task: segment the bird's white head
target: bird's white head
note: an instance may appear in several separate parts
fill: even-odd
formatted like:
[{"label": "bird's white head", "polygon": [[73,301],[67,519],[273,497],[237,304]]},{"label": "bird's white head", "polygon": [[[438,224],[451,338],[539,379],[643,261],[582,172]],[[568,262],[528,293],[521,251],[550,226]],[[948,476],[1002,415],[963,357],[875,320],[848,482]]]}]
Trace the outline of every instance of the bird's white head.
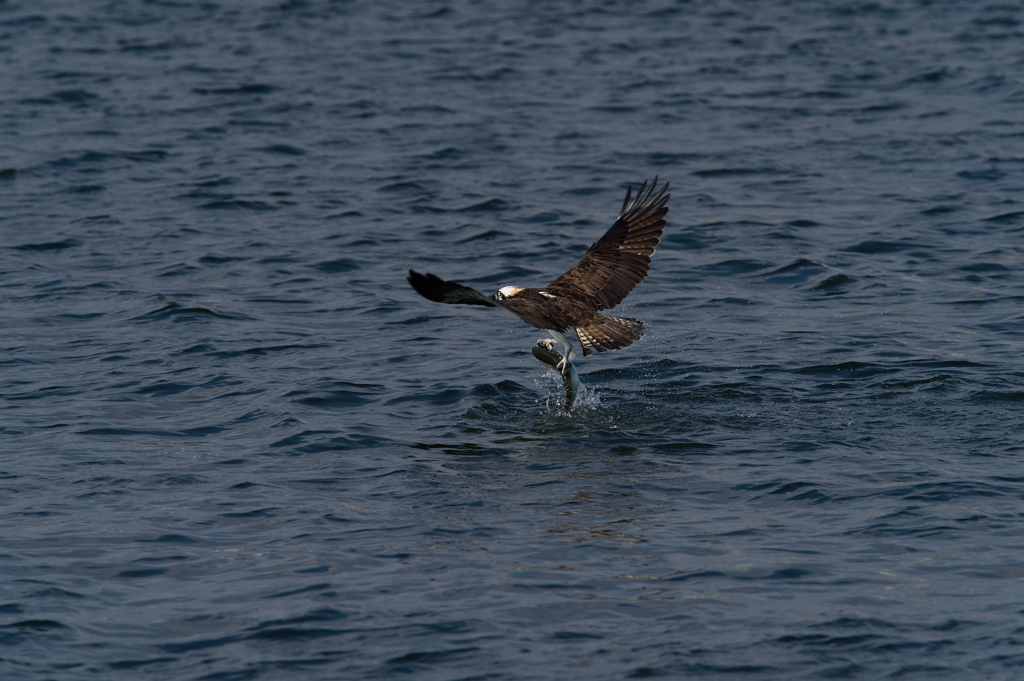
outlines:
[{"label": "bird's white head", "polygon": [[505,286],[498,290],[492,297],[493,300],[498,301],[504,300],[513,297],[523,290],[522,288],[511,286]]}]

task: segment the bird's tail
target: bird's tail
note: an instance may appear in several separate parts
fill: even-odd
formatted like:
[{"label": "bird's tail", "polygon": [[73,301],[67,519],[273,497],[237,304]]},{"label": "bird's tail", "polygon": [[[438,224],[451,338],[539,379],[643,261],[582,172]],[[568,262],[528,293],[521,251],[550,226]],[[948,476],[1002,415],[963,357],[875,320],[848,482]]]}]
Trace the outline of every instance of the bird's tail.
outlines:
[{"label": "bird's tail", "polygon": [[584,356],[599,352],[603,352],[627,347],[644,336],[644,324],[636,319],[619,317],[594,313],[584,322],[574,328],[580,341]]}]

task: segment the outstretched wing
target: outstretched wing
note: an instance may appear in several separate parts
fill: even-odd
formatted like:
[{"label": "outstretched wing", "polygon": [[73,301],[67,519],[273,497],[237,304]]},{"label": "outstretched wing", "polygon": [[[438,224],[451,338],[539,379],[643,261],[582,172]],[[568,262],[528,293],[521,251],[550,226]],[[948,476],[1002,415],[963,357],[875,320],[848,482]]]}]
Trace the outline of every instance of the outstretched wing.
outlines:
[{"label": "outstretched wing", "polygon": [[615,308],[632,289],[646,277],[650,266],[650,257],[654,252],[666,224],[668,193],[668,182],[656,194],[657,175],[648,189],[646,180],[639,190],[635,199],[631,201],[631,185],[627,191],[622,210],[614,225],[593,245],[576,265],[552,282],[543,290],[571,299],[593,311]]},{"label": "outstretched wing", "polygon": [[454,304],[481,305],[491,307],[498,307],[499,305],[477,290],[464,286],[452,281],[445,281],[432,274],[422,274],[410,269],[407,279],[411,286],[424,297],[435,302]]}]

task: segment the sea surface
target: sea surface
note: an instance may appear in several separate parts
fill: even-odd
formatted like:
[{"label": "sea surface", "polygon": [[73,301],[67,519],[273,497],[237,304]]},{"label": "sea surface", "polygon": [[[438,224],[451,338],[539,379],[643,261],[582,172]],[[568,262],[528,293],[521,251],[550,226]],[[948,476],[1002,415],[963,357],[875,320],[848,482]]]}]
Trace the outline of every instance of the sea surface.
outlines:
[{"label": "sea surface", "polygon": [[[627,2],[0,0],[0,679],[296,680],[931,679],[1024,679],[1024,7],[1018,2],[896,0]],[[614,221],[628,186],[656,177],[671,182],[668,223],[649,276],[617,310],[647,322],[648,336],[625,350],[576,358],[586,397],[566,413],[558,382],[530,352],[540,333],[501,309],[432,304],[405,282],[410,267],[491,292],[504,285],[543,286],[572,265]]]}]

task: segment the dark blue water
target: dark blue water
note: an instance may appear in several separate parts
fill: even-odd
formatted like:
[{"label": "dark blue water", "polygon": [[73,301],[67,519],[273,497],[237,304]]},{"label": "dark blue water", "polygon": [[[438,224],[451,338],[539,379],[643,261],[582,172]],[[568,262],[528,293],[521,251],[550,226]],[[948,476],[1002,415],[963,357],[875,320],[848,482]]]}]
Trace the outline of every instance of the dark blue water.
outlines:
[{"label": "dark blue water", "polygon": [[[1019,679],[1024,673],[1024,114],[1024,11],[1018,3],[880,1],[486,3],[6,0],[0,3],[0,671],[2,679],[508,679]],[[569,415],[558,410],[559,386],[529,352],[540,333],[501,310],[433,305],[404,282],[410,266],[492,292],[502,285],[542,286],[573,264],[614,219],[627,185],[657,175],[673,184],[668,226],[648,277],[618,310],[648,323],[648,336],[630,348],[577,361],[590,398]]]}]

